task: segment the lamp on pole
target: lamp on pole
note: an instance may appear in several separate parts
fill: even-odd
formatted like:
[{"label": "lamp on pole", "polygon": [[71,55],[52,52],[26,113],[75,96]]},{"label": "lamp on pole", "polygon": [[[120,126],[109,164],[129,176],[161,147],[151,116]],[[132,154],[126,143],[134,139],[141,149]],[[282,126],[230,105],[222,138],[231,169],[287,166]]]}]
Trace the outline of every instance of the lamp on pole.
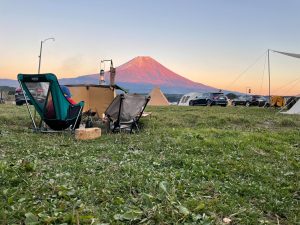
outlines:
[{"label": "lamp on pole", "polygon": [[246,87],[246,96],[249,94],[251,94],[251,87]]},{"label": "lamp on pole", "polygon": [[38,70],[38,74],[40,74],[41,60],[42,55],[42,51],[43,43],[47,41],[47,40],[51,40],[55,41],[55,39],[53,38],[48,38],[42,41],[41,42],[40,48],[39,63]]},{"label": "lamp on pole", "polygon": [[[106,60],[101,60],[101,63],[110,62],[110,85],[111,87],[115,85],[115,80],[116,70],[113,66],[113,62],[112,59],[108,60],[104,59]],[[100,74],[100,85],[101,83],[101,72]],[[103,70],[102,73],[104,72]]]}]

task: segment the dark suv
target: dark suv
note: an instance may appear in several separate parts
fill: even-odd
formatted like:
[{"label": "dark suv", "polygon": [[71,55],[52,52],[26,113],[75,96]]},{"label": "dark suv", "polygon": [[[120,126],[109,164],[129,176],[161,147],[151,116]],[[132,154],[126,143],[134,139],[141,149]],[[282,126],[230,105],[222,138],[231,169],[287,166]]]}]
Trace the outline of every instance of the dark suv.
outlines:
[{"label": "dark suv", "polygon": [[225,93],[218,92],[216,93],[203,93],[199,95],[194,99],[190,100],[189,105],[192,106],[199,106],[203,105],[204,106],[208,106],[219,105],[224,107],[227,106],[228,102],[227,97],[223,94]]},{"label": "dark suv", "polygon": [[266,103],[266,99],[264,97],[257,95],[248,96],[241,96],[237,98],[232,100],[232,104],[233,106],[242,105],[249,107],[250,106],[257,106],[261,107],[265,105]]}]

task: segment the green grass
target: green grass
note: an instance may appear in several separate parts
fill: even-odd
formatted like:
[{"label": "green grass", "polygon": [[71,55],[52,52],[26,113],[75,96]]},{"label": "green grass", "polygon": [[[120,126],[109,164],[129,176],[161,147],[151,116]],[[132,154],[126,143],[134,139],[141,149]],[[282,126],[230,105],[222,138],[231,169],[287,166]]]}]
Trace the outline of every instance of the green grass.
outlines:
[{"label": "green grass", "polygon": [[18,107],[10,105],[0,105],[0,224],[189,224],[223,224],[223,218],[231,218],[231,224],[300,224],[300,116],[280,115],[273,109],[233,107],[154,107],[146,109],[153,112],[152,116],[142,119],[144,129],[137,135],[120,134],[104,135],[98,139],[90,141],[76,141],[70,134],[45,134],[33,133],[29,128],[30,120],[25,107]]}]

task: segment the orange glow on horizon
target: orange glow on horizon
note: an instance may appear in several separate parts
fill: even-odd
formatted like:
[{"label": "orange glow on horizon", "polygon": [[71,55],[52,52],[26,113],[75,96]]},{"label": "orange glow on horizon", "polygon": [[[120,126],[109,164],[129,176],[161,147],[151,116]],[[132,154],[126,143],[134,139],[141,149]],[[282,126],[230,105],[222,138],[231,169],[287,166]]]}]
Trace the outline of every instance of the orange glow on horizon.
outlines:
[{"label": "orange glow on horizon", "polygon": [[[226,72],[219,73],[215,73],[215,75],[211,75],[211,71],[203,72],[188,71],[184,74],[190,74],[195,75],[193,76],[185,76],[185,78],[189,79],[195,82],[201,83],[206,85],[224,90],[236,91],[237,92],[246,93],[246,88],[249,87],[251,88],[251,94],[268,95],[268,78],[266,73],[263,78],[258,75],[252,74],[243,77],[232,84],[236,76],[229,76],[230,73]],[[287,80],[274,72],[273,79],[271,76],[271,95],[296,95],[300,94],[300,80],[290,78]],[[97,66],[83,66],[76,69],[72,69],[64,68],[61,66],[49,68],[52,63],[49,62],[42,64],[41,73],[50,72],[54,73],[60,78],[72,78],[84,75],[92,74],[96,74],[99,72]],[[16,79],[18,73],[37,73],[38,60],[29,60],[19,65],[7,64],[1,68],[0,75],[1,79]],[[195,76],[196,74],[203,74],[200,76]],[[294,81],[289,84],[289,80]]]}]

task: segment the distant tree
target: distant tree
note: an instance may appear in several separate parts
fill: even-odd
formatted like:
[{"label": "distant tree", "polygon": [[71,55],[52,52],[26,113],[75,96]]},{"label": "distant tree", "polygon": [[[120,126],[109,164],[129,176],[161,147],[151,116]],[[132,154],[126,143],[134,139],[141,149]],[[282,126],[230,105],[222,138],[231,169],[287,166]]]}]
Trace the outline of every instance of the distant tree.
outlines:
[{"label": "distant tree", "polygon": [[15,94],[15,90],[10,90],[9,92],[8,90],[8,95],[14,95]]},{"label": "distant tree", "polygon": [[165,95],[169,102],[177,102],[181,99],[182,95],[183,94],[165,94]]},{"label": "distant tree", "polygon": [[225,96],[227,96],[227,98],[232,100],[233,99],[237,98],[238,96],[236,94],[232,93],[229,93]]},{"label": "distant tree", "polygon": [[13,91],[14,93],[15,89],[14,87],[4,86],[0,86],[0,92],[1,90],[4,91]]}]

